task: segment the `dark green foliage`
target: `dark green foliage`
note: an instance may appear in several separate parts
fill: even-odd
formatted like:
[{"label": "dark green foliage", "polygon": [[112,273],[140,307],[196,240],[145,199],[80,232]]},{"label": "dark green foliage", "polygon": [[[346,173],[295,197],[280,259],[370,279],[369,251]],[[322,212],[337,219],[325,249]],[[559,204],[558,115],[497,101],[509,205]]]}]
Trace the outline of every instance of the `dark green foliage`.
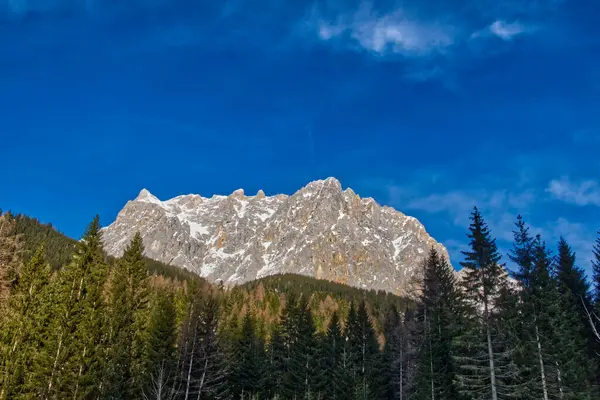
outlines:
[{"label": "dark green foliage", "polygon": [[106,362],[103,390],[103,396],[116,399],[121,398],[130,398],[140,393],[141,385],[139,377],[143,375],[143,333],[146,327],[149,290],[148,283],[148,274],[144,259],[142,255],[144,250],[141,236],[137,232],[131,242],[126,249],[121,259],[116,262],[112,272],[106,324],[108,329],[105,354]]},{"label": "dark green foliage", "polygon": [[463,395],[476,398],[485,397],[494,400],[506,398],[507,394],[516,393],[517,382],[514,377],[519,373],[512,359],[516,350],[510,338],[511,334],[507,332],[508,326],[502,324],[503,302],[508,290],[505,270],[500,263],[501,257],[497,250],[495,240],[479,211],[475,208],[471,215],[471,222],[467,236],[470,241],[470,250],[463,252],[466,261],[460,263],[464,269],[461,287],[464,294],[463,309],[459,314],[459,329],[454,339],[455,351],[455,361],[457,365],[457,387]]},{"label": "dark green foliage", "polygon": [[339,305],[337,309],[340,319],[345,319],[349,310],[349,306],[352,301],[356,304],[363,300],[368,304],[374,326],[377,330],[382,330],[386,312],[392,304],[398,309],[404,309],[414,305],[413,301],[384,291],[364,290],[330,281],[317,279],[295,274],[277,274],[246,283],[232,290],[232,296],[238,298],[240,302],[249,300],[243,293],[255,293],[259,288],[268,294],[265,300],[269,304],[263,309],[272,315],[278,315],[281,311],[280,296],[292,295],[297,298],[303,295],[309,295],[307,302],[312,311],[315,328],[320,332],[325,332],[332,313],[322,314],[318,311],[331,299]]},{"label": "dark green foliage", "polygon": [[425,264],[423,291],[418,310],[423,333],[419,344],[420,348],[418,358],[417,375],[415,379],[414,396],[418,399],[426,399],[435,398],[452,400],[458,398],[458,393],[454,384],[456,371],[451,349],[453,337],[458,328],[454,317],[460,306],[460,294],[457,289],[453,270],[446,260],[440,257],[435,249],[431,249]]},{"label": "dark green foliage", "polygon": [[344,399],[347,394],[347,387],[350,383],[348,379],[343,378],[348,375],[345,373],[346,367],[344,356],[347,350],[339,316],[335,311],[331,319],[326,333],[321,338],[319,371],[318,392],[322,393],[325,398],[335,400]]},{"label": "dark green foliage", "polygon": [[48,289],[50,282],[50,270],[44,258],[45,251],[42,244],[26,264],[20,269],[11,288],[8,306],[4,314],[6,318],[0,336],[0,371],[4,371],[0,377],[0,398],[25,398],[38,396],[42,393],[35,389],[35,382],[31,382],[31,375],[26,372],[35,364],[37,350],[41,344],[40,340],[43,336],[48,320]]},{"label": "dark green foliage", "polygon": [[144,348],[144,369],[142,389],[144,396],[151,399],[162,399],[173,398],[169,393],[174,393],[176,389],[174,385],[176,369],[176,329],[175,312],[172,293],[157,289],[153,299],[148,324],[147,337]]},{"label": "dark green foliage", "polygon": [[[18,224],[11,214],[0,215],[0,322],[0,400],[8,398],[137,399],[430,399],[434,400],[509,399],[598,399],[594,388],[597,356],[586,311],[594,306],[584,274],[575,264],[575,255],[563,239],[554,259],[540,238],[532,238],[523,219],[519,217],[510,259],[516,264],[515,283],[509,285],[494,240],[478,210],[473,211],[469,234],[471,250],[466,252],[460,285],[449,264],[432,250],[423,269],[422,295],[415,301],[380,292],[363,290],[292,274],[268,277],[228,290],[216,288],[191,273],[144,258],[142,237],[136,234],[121,258],[107,257],[102,250],[100,225],[96,217],[78,243],[34,219],[19,216]],[[599,286],[600,238],[595,245],[595,288]]]},{"label": "dark green foliage", "polygon": [[348,337],[350,358],[353,365],[355,380],[355,390],[358,398],[365,400],[366,398],[358,396],[368,393],[375,398],[382,398],[385,392],[381,378],[384,374],[384,370],[378,341],[369,316],[367,311],[365,302],[361,301],[356,312],[356,318],[353,313],[348,320],[346,337]]},{"label": "dark green foliage", "polygon": [[231,390],[234,398],[245,399],[250,399],[260,394],[261,390],[261,380],[265,366],[264,343],[256,334],[254,321],[252,315],[246,313],[242,321],[241,331],[238,338],[233,344],[233,350],[230,356],[230,360],[232,367],[230,378]]},{"label": "dark green foliage", "polygon": [[68,264],[71,260],[77,241],[66,236],[58,231],[50,224],[42,224],[39,220],[20,214],[14,216],[16,224],[16,233],[22,235],[25,239],[23,253],[24,260],[30,259],[33,255],[36,249],[43,244],[46,252],[46,258],[52,269],[56,270],[63,266]]},{"label": "dark green foliage", "polygon": [[[577,372],[579,376],[578,381],[573,375],[571,380],[565,371],[565,384],[570,384],[575,392],[586,392],[588,379],[592,378],[595,363],[593,357],[596,346],[595,337],[589,324],[586,310],[592,309],[591,301],[589,293],[589,287],[583,270],[575,265],[575,255],[565,240],[561,238],[558,244],[558,250],[554,260],[554,268],[560,297],[559,304],[562,310],[563,325],[560,339],[564,342],[564,348],[573,350],[577,348],[581,351],[586,351],[591,357],[587,360],[581,357],[577,366],[573,365],[573,368],[569,368],[569,372]],[[562,363],[570,364],[575,361],[574,357],[568,357],[564,354]]]}]

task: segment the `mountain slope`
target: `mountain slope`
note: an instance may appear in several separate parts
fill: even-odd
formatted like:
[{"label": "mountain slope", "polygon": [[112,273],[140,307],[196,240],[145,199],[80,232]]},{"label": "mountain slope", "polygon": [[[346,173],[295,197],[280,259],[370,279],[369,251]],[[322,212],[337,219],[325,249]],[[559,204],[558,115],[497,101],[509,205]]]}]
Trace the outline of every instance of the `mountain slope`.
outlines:
[{"label": "mountain slope", "polygon": [[198,195],[183,195],[162,202],[144,188],[135,200],[128,202],[111,225],[105,228],[104,237],[107,253],[119,256],[136,231],[141,231],[148,257],[193,271],[212,281],[221,280],[228,284],[236,284],[278,273],[296,273],[369,289],[380,289],[399,294],[407,294],[420,270],[420,264],[431,246],[435,246],[442,254],[448,256],[445,248],[430,237],[418,221],[389,207],[382,207],[370,198],[362,199],[350,189],[342,190],[340,182],[333,178],[310,183],[292,195],[266,196],[261,190],[256,196],[246,196],[241,188],[228,196],[215,196],[206,199]]}]

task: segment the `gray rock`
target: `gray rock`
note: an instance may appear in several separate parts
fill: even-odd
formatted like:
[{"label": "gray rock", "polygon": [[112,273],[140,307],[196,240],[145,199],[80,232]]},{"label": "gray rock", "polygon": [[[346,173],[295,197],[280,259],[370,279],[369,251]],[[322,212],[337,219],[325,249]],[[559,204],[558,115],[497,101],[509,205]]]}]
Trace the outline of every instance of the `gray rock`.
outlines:
[{"label": "gray rock", "polygon": [[416,283],[421,276],[423,259],[433,245],[443,256],[448,257],[446,249],[429,236],[419,221],[389,207],[379,205],[371,198],[362,199],[350,189],[343,190],[339,181],[333,178],[310,183],[292,195],[265,196],[262,190],[255,196],[246,196],[241,188],[230,195],[206,198],[196,195],[179,196],[162,202],[144,188],[135,200],[127,202],[113,223],[104,229],[104,244],[109,255],[120,256],[136,231],[141,232],[148,257],[190,270],[212,281],[221,280],[227,284],[236,284],[277,273],[295,273],[334,281],[362,288],[384,290],[403,295],[414,293]]}]

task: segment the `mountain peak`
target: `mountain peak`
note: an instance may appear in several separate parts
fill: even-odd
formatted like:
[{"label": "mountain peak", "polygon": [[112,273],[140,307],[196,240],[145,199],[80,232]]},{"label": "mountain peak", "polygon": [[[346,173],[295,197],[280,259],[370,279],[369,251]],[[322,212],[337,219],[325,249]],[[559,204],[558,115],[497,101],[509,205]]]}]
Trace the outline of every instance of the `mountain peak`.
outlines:
[{"label": "mountain peak", "polygon": [[240,189],[235,190],[230,196],[234,198],[240,199],[240,200],[244,198],[245,197],[245,193],[244,189],[240,188]]},{"label": "mountain peak", "polygon": [[221,280],[229,285],[241,283],[265,276],[280,273],[295,273],[317,277],[363,288],[389,291],[398,294],[409,294],[422,271],[421,264],[432,246],[447,257],[446,249],[427,234],[423,226],[415,219],[398,212],[391,212],[371,199],[362,199],[349,188],[343,191],[338,180],[332,177],[311,182],[291,196],[280,194],[267,197],[262,190],[249,199],[241,188],[228,196],[214,196],[204,202],[202,197],[190,195],[181,196],[162,202],[144,188],[133,203],[125,206],[114,223],[105,228],[104,245],[109,255],[120,255],[136,231],[140,231],[146,248],[145,256],[190,270],[212,281]]},{"label": "mountain peak", "polygon": [[160,200],[149,191],[147,189],[143,188],[139,193],[135,200],[136,201],[141,201],[155,203],[161,203]]}]

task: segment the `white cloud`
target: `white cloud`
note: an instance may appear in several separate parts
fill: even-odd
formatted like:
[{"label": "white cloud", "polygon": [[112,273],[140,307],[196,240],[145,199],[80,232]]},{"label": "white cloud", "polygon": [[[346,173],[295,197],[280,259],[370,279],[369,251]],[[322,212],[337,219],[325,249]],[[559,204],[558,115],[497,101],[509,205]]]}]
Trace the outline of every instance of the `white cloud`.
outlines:
[{"label": "white cloud", "polygon": [[498,20],[489,25],[489,29],[492,34],[504,40],[510,40],[515,37],[526,32],[527,28],[522,24],[518,22],[509,22]]},{"label": "white cloud", "polygon": [[321,40],[328,41],[336,39],[341,40],[347,40],[363,49],[380,55],[392,53],[407,56],[422,56],[442,51],[454,43],[453,28],[410,18],[400,9],[380,16],[368,7],[363,7],[362,9],[351,14],[340,16],[334,21],[320,19],[318,26],[318,35]]},{"label": "white cloud", "polygon": [[470,37],[472,39],[476,39],[492,37],[497,37],[505,41],[510,41],[519,36],[524,34],[533,32],[535,30],[533,26],[528,26],[517,21],[512,22],[508,22],[504,20],[496,20],[484,29],[473,32]]},{"label": "white cloud", "polygon": [[577,182],[571,182],[568,177],[563,177],[558,180],[551,180],[546,190],[549,193],[555,198],[564,202],[581,206],[591,205],[600,206],[600,186],[597,181],[592,180],[588,180]]},{"label": "white cloud", "polygon": [[[406,205],[407,208],[425,211],[429,213],[434,213],[445,212],[452,216],[454,224],[465,227],[469,216],[474,206],[476,206],[483,212],[493,212],[497,220],[502,219],[506,222],[509,217],[505,214],[501,215],[500,211],[508,209],[512,209],[517,212],[526,210],[531,203],[535,200],[535,196],[533,192],[528,190],[518,193],[510,192],[505,190],[487,191],[479,190],[481,191],[452,191],[444,193],[434,194],[423,197],[413,197]],[[401,191],[397,187],[394,192],[397,197]],[[515,221],[512,219],[511,224]],[[506,227],[506,223],[502,224]]]}]

